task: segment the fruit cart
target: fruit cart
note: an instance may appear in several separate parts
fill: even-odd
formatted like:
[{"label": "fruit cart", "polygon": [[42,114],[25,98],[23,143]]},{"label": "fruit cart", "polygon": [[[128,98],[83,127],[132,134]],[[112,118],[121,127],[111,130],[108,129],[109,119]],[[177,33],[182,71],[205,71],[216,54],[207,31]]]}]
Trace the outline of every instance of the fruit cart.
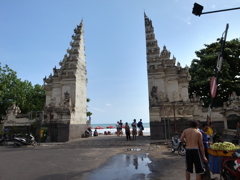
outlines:
[{"label": "fruit cart", "polygon": [[208,160],[210,168],[210,171],[214,174],[220,174],[220,179],[222,179],[221,175],[222,171],[222,164],[223,160],[227,158],[231,158],[233,153],[234,153],[236,149],[239,149],[239,147],[232,144],[233,143],[227,142],[223,142],[225,143],[215,143],[208,148],[207,150],[208,154]]}]

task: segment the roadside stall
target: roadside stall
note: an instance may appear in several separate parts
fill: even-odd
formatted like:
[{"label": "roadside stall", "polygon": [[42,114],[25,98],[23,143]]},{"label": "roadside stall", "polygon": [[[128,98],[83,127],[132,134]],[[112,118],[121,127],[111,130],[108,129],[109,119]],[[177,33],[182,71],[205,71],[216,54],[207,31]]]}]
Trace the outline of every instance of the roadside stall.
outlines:
[{"label": "roadside stall", "polygon": [[240,149],[240,146],[236,146],[230,142],[224,142],[222,143],[215,143],[208,148],[207,152],[208,152],[210,171],[214,174],[218,174],[220,175],[220,179],[222,179],[223,166],[223,162],[226,162],[226,160],[234,159],[233,158],[232,156],[237,149]]}]

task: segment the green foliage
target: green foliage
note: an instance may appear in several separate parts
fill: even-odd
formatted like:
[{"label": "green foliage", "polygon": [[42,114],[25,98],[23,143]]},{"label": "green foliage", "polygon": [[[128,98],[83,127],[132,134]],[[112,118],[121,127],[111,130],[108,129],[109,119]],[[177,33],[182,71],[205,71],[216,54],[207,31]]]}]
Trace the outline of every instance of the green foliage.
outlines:
[{"label": "green foliage", "polygon": [[[193,59],[190,67],[189,72],[192,78],[189,84],[189,93],[191,98],[193,93],[199,96],[204,103],[204,106],[207,107],[210,103],[211,99],[210,90],[210,80],[212,76],[216,76],[216,68],[218,56],[221,50],[221,45],[220,41],[215,42],[209,45],[205,44],[206,48],[195,52],[198,59]],[[217,94],[213,101],[213,107],[221,107],[224,102],[228,100],[230,94],[234,91],[239,95],[240,91],[240,39],[234,39],[230,41],[226,41],[224,54],[221,72],[219,74]]]},{"label": "green foliage", "polygon": [[87,111],[87,116],[91,117],[90,116],[93,114],[91,112]]},{"label": "green foliage", "polygon": [[[91,112],[87,111],[86,115],[88,116],[86,117],[89,117],[93,114]],[[91,101],[90,97],[89,99],[88,97],[86,101],[89,103]],[[87,107],[88,107],[88,106],[87,105]]]},{"label": "green foliage", "polygon": [[14,101],[20,108],[22,113],[26,113],[30,111],[35,111],[42,110],[44,105],[45,99],[45,91],[40,87],[42,86],[38,85],[32,86],[31,82],[24,80],[26,81],[21,81],[21,79],[17,78],[17,73],[11,69],[6,64],[3,68],[0,63],[0,120],[3,114],[5,116],[5,112],[9,106],[11,106]]}]

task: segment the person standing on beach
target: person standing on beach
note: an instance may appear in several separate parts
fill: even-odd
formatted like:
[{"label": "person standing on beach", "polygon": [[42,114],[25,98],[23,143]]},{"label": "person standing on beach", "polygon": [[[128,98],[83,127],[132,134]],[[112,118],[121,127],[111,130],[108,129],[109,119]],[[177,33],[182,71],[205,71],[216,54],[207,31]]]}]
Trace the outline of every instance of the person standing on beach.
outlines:
[{"label": "person standing on beach", "polygon": [[[196,179],[197,180],[201,180],[201,176],[205,171],[204,162],[206,162],[208,161],[205,155],[204,147],[201,133],[198,129],[198,122],[196,121],[192,121],[191,123],[191,127],[187,129],[184,130],[180,138],[181,141],[185,143],[186,143],[186,157],[185,155],[186,161],[186,180],[190,180],[190,173],[193,173],[193,163],[195,167]],[[202,159],[203,157],[203,161]]]},{"label": "person standing on beach", "polygon": [[134,119],[132,125],[131,123],[132,128],[132,132],[133,140],[136,140],[137,130],[137,126],[136,119]]},{"label": "person standing on beach", "polygon": [[120,127],[120,135],[121,137],[123,133],[122,130],[122,126],[123,124],[121,119],[119,123]]},{"label": "person standing on beach", "polygon": [[120,125],[118,120],[116,126],[117,132],[117,136],[120,136]]},{"label": "person standing on beach", "polygon": [[131,140],[130,133],[130,128],[127,122],[125,124],[125,132],[127,141],[130,140]]},{"label": "person standing on beach", "polygon": [[143,136],[143,131],[142,133],[143,129],[142,119],[141,118],[137,125],[139,129],[139,135],[138,133],[139,136]]}]

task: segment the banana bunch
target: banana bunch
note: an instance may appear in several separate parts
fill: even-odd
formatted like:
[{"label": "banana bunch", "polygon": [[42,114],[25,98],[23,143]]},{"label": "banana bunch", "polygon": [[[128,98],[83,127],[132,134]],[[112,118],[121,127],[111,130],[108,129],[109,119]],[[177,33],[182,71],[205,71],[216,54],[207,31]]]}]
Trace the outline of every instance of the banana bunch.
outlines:
[{"label": "banana bunch", "polygon": [[225,150],[232,151],[238,149],[236,148],[240,148],[238,146],[236,147],[233,143],[229,142],[225,142],[221,143],[223,142],[217,142],[219,143],[215,143],[211,145],[210,144],[210,148],[214,150]]}]

